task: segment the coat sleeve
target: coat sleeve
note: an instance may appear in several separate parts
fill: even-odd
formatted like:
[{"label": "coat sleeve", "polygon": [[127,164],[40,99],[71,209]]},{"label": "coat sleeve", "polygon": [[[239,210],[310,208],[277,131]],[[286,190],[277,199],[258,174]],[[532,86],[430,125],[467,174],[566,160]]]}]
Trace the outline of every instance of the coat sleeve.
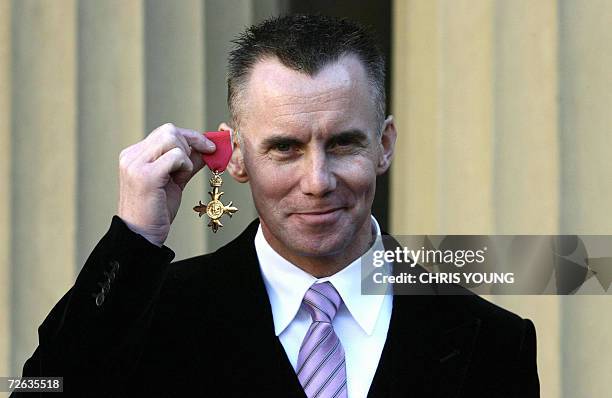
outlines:
[{"label": "coat sleeve", "polygon": [[126,383],[138,360],[144,338],[148,330],[161,287],[174,253],[166,247],[159,248],[131,231],[120,218],[115,216],[109,229],[90,255],[72,287],[55,306],[38,329],[39,344],[32,356],[26,362],[23,369],[23,376],[38,377],[60,376],[64,378],[63,388],[66,393],[109,395],[116,393]]},{"label": "coat sleeve", "polygon": [[536,357],[537,357],[536,332],[534,324],[529,319],[523,320],[523,336],[520,348],[518,368],[519,377],[517,379],[518,382],[515,384],[518,390],[515,395],[516,397],[535,398],[540,397],[540,390]]}]

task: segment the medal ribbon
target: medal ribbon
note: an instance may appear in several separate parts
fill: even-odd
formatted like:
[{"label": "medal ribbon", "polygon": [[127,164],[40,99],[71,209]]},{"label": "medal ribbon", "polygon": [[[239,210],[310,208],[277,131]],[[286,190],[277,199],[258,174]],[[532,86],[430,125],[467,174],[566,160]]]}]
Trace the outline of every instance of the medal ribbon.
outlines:
[{"label": "medal ribbon", "polygon": [[233,149],[232,137],[230,131],[215,131],[211,132],[205,132],[204,134],[207,138],[215,143],[217,149],[211,154],[203,154],[202,159],[211,171],[215,171],[219,173],[223,172],[226,168],[231,158]]}]

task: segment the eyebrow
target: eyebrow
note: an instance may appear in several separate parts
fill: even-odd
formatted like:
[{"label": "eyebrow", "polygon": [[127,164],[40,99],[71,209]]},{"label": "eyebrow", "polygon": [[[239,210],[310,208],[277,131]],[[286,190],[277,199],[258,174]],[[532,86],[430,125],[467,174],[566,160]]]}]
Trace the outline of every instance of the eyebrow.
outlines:
[{"label": "eyebrow", "polygon": [[288,145],[297,145],[301,144],[301,141],[293,137],[282,135],[275,135],[265,139],[262,143],[262,147],[270,148],[281,144]]},{"label": "eyebrow", "polygon": [[328,141],[332,141],[341,139],[346,140],[361,141],[365,141],[369,142],[369,135],[365,132],[359,129],[352,129],[333,134]]},{"label": "eyebrow", "polygon": [[[352,129],[332,134],[327,141],[334,141],[342,139],[346,140],[365,141],[369,141],[369,137],[367,133],[359,129]],[[280,134],[274,135],[263,140],[262,146],[267,147],[273,147],[281,144],[286,145],[298,145],[302,144],[302,141],[294,137]]]}]

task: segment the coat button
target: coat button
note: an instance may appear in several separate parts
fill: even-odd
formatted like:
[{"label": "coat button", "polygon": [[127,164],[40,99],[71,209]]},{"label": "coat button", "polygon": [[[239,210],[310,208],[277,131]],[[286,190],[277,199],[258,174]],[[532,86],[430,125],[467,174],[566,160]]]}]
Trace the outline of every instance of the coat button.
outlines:
[{"label": "coat button", "polygon": [[105,297],[104,292],[101,292],[97,294],[95,300],[96,306],[100,307],[103,303],[105,299]]}]

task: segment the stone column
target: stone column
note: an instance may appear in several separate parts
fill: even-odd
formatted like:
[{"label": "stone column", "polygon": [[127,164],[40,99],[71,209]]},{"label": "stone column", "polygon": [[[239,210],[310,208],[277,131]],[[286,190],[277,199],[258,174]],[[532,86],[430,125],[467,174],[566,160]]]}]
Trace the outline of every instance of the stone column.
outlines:
[{"label": "stone column", "polygon": [[513,1],[500,1],[495,3],[495,75],[494,98],[495,103],[494,136],[495,145],[494,162],[495,177],[493,183],[496,233],[519,234],[552,234],[558,232],[559,192],[559,151],[557,98],[558,94],[557,53],[558,40],[557,33],[557,6],[554,0],[540,1],[536,3],[526,0]]},{"label": "stone column", "polygon": [[[394,1],[393,104],[399,132],[397,153],[393,166],[391,196],[392,231],[397,234],[556,233],[558,228],[559,198],[559,146],[557,122],[557,10],[555,1],[532,2],[520,1],[399,1]],[[560,363],[559,300],[555,297],[488,297],[488,299],[533,320],[538,330],[540,375],[543,397],[558,397],[560,390]]]},{"label": "stone column", "polygon": [[[143,131],[143,136],[164,123],[171,122],[178,126],[189,128],[199,131],[214,130],[217,126],[208,126],[205,122],[205,111],[204,68],[206,56],[204,52],[205,26],[203,2],[199,0],[172,2],[161,0],[145,1],[145,31],[146,119],[146,127]],[[166,245],[175,251],[178,259],[203,254],[205,249],[205,218],[199,219],[192,209],[198,201],[207,199],[205,193],[205,173],[201,172],[194,176],[183,192],[182,202]]]},{"label": "stone column", "polygon": [[394,233],[491,233],[493,219],[492,186],[493,66],[492,3],[488,1],[462,1],[442,2],[410,1],[394,1],[394,18],[393,103],[399,131],[397,154],[393,165],[391,199],[393,212],[391,225]]},{"label": "stone column", "polygon": [[493,3],[487,0],[444,1],[439,12],[441,34],[440,53],[440,64],[443,68],[438,81],[441,99],[438,117],[440,138],[437,156],[439,166],[438,227],[440,232],[454,234],[493,233],[493,204],[492,200],[493,158],[493,138],[492,129],[494,117],[493,88],[494,61],[493,56]]},{"label": "stone column", "polygon": [[116,214],[118,197],[118,155],[122,149],[141,140],[145,132],[144,120],[143,7],[140,1],[127,1],[116,0],[106,1],[87,0],[78,2],[78,153],[78,248],[77,267],[81,268],[92,249],[109,227],[112,215]]},{"label": "stone column", "polygon": [[438,221],[437,206],[439,188],[437,177],[439,173],[438,160],[438,149],[440,122],[439,114],[440,103],[439,76],[442,68],[439,51],[440,33],[438,18],[439,11],[438,2],[416,1],[402,1],[398,0],[393,2],[392,71],[392,107],[391,112],[395,117],[398,133],[395,156],[392,165],[390,191],[390,219],[391,231],[396,234],[434,234],[438,232]]},{"label": "stone column", "polygon": [[[612,234],[612,157],[610,153],[612,142],[612,54],[609,44],[612,40],[610,25],[612,18],[612,3],[600,0],[587,2],[559,1],[560,51],[559,71],[560,75],[560,126],[562,175],[561,188],[561,231],[565,233],[598,234]],[[562,376],[564,397],[585,396],[606,396],[610,394],[609,376],[612,372],[612,359],[607,348],[612,334],[612,299],[608,296],[569,296],[562,300]]]},{"label": "stone column", "polygon": [[[559,216],[559,151],[557,98],[558,94],[557,53],[558,40],[557,6],[554,0],[537,2],[521,1],[495,1],[495,70],[494,175],[493,184],[496,234],[554,234],[558,232]],[[561,366],[560,355],[561,337],[560,326],[560,299],[555,296],[498,296],[491,299],[499,305],[535,322],[538,341],[538,364],[542,397],[559,397],[561,388],[560,373]]]},{"label": "stone column", "polygon": [[37,345],[37,328],[49,311],[74,281],[76,246],[77,173],[76,104],[77,97],[76,48],[76,6],[73,0],[63,0],[61,4],[29,0],[12,2],[12,125],[12,170],[11,174],[12,208],[12,305],[13,321],[11,327],[12,365],[11,374],[20,374],[21,366]]},{"label": "stone column", "polygon": [[0,0],[0,282],[4,287],[0,292],[0,375],[8,375],[10,368],[11,334],[11,321],[12,317],[11,308],[11,235],[11,167],[12,151],[11,144],[12,140],[11,133],[11,60],[10,56],[11,50],[11,4],[9,0]]}]

